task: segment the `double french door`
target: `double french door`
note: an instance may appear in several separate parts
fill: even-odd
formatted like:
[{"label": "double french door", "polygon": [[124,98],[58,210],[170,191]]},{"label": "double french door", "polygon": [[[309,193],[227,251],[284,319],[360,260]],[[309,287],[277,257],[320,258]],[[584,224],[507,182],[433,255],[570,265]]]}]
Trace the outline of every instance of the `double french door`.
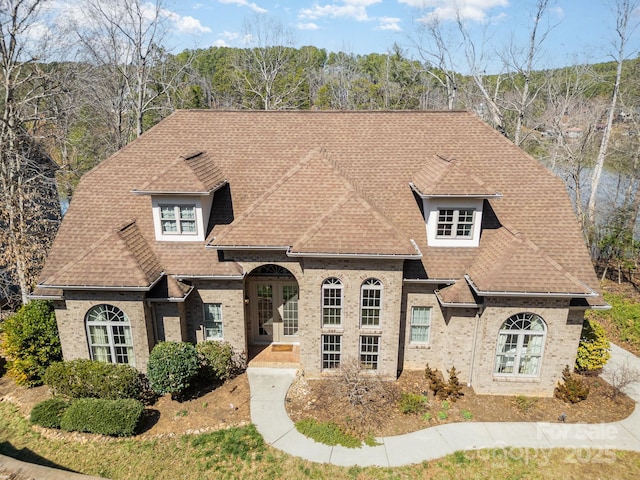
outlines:
[{"label": "double french door", "polygon": [[298,340],[298,286],[295,281],[258,279],[248,283],[249,295],[249,307],[252,323],[253,339],[254,343],[293,342]]}]

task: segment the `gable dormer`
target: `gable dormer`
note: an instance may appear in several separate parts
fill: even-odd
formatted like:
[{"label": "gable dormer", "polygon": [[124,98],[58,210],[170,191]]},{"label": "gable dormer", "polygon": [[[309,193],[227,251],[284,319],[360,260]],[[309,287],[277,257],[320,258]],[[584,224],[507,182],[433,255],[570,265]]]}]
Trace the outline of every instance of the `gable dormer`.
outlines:
[{"label": "gable dormer", "polygon": [[188,155],[180,156],[165,169],[140,188],[131,192],[140,195],[149,195],[151,199],[151,213],[153,218],[156,241],[205,241],[206,231],[215,191],[225,185],[227,181],[221,170],[209,155],[205,152],[197,152]]},{"label": "gable dormer", "polygon": [[413,175],[410,186],[422,200],[428,245],[436,247],[477,247],[480,240],[484,200],[501,198],[502,195],[490,187],[482,180],[466,171],[459,161],[436,155],[426,162],[422,169]]}]

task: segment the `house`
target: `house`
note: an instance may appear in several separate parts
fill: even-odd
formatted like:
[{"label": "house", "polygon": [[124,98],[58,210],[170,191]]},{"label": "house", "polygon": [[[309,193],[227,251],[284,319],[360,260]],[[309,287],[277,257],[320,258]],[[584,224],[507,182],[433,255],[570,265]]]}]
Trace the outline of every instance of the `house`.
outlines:
[{"label": "house", "polygon": [[144,372],[150,351],[159,340],[189,341],[226,340],[239,350],[250,351],[254,345],[295,345],[306,376],[329,375],[348,359],[358,359],[363,367],[384,377],[395,378],[402,369],[457,368],[460,378],[482,394],[551,395],[565,365],[573,365],[585,310],[605,305],[564,184],[536,161],[469,112],[321,112],[195,111],[175,112],[82,178],[52,248],[34,296],[54,299],[64,358],[88,358],[132,364]]}]

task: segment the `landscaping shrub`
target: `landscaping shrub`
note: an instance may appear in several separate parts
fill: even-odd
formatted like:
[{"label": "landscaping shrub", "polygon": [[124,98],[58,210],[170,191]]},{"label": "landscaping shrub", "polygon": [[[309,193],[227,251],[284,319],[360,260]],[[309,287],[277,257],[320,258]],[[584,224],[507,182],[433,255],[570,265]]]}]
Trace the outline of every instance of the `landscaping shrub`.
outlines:
[{"label": "landscaping shrub", "polygon": [[428,399],[424,395],[411,393],[402,393],[399,404],[399,408],[401,413],[405,414],[409,414],[420,413],[427,407],[428,403]]},{"label": "landscaping shrub", "polygon": [[140,401],[133,399],[125,399],[111,400],[92,398],[84,398],[73,401],[62,416],[60,426],[63,430],[84,432],[115,436],[133,436],[144,411],[144,406]]},{"label": "landscaping shrub", "polygon": [[445,390],[449,398],[453,401],[459,398],[462,394],[462,385],[460,385],[459,380],[457,376],[458,372],[453,365],[450,370],[448,370],[449,379],[445,387]]},{"label": "landscaping shrub", "polygon": [[198,373],[199,367],[198,354],[195,347],[192,344],[183,342],[160,342],[153,349],[150,355],[147,367],[147,373],[151,387],[155,392],[161,395],[166,393],[177,394],[182,392],[190,386],[191,382]]},{"label": "landscaping shrub", "polygon": [[573,375],[570,370],[568,364],[563,371],[563,382],[558,385],[555,390],[555,396],[563,401],[571,403],[578,403],[587,398],[590,390],[583,380]]},{"label": "landscaping shrub", "polygon": [[47,428],[52,428],[59,429],[60,427],[61,417],[69,406],[69,402],[60,398],[51,398],[37,404],[31,409],[30,418],[31,423]]},{"label": "landscaping shrub", "polygon": [[445,384],[442,377],[441,373],[436,370],[430,368],[428,363],[425,368],[425,375],[429,383],[429,387],[433,393],[437,398],[446,398],[447,394],[446,393]]},{"label": "landscaping shrub", "polygon": [[584,323],[578,348],[576,360],[576,370],[583,373],[591,373],[596,374],[600,373],[610,357],[609,349],[610,345],[603,327],[597,322],[587,318]]},{"label": "landscaping shrub", "polygon": [[246,367],[246,360],[242,354],[236,354],[233,349],[230,343],[226,342],[212,341],[196,344],[200,365],[200,373],[205,379],[223,381],[234,377],[241,373]]},{"label": "landscaping shrub", "polygon": [[62,360],[62,355],[53,305],[50,301],[35,300],[23,306],[14,314],[4,321],[0,326],[4,335],[2,343],[2,348],[7,359],[7,369],[18,385],[33,386],[40,385],[46,369],[51,363]]},{"label": "landscaping shrub", "polygon": [[131,398],[139,399],[142,388],[142,384],[139,373],[134,367],[123,364],[115,364],[85,359],[76,360],[54,363],[48,367],[44,376],[44,383],[49,386],[53,394],[71,398],[99,398],[108,399]]}]

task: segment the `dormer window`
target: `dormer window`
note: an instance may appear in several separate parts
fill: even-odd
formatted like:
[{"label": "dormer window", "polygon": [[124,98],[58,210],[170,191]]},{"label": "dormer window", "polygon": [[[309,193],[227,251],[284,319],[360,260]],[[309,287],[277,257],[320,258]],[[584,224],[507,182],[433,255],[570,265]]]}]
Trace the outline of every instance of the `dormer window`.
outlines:
[{"label": "dormer window", "polygon": [[193,235],[197,235],[196,212],[196,207],[194,204],[188,205],[173,205],[159,204],[162,234],[172,235],[176,234]]},{"label": "dormer window", "polygon": [[470,238],[473,236],[474,216],[474,209],[439,209],[438,214],[437,230],[436,234],[437,238]]}]

